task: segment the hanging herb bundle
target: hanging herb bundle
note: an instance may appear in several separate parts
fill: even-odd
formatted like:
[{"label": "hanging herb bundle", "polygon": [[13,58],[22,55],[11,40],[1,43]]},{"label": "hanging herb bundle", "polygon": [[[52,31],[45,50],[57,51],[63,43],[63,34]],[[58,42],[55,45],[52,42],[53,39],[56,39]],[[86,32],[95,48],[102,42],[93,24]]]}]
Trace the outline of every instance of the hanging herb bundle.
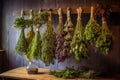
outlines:
[{"label": "hanging herb bundle", "polygon": [[35,60],[40,59],[41,59],[41,42],[40,38],[41,38],[39,31],[39,28],[37,28],[35,34],[35,36],[34,36],[32,41],[30,45],[29,44],[28,52],[29,54],[27,55],[31,58],[29,59],[37,59]]},{"label": "hanging herb bundle", "polygon": [[87,45],[85,39],[84,32],[84,28],[82,27],[81,16],[82,9],[80,8],[77,9],[78,15],[77,24],[75,30],[73,38],[70,46],[71,46],[71,48],[70,53],[74,53],[75,55],[75,59],[79,61],[82,59],[88,59],[89,57]]},{"label": "hanging herb bundle", "polygon": [[62,19],[62,14],[61,9],[60,7],[58,11],[59,17],[59,22],[57,27],[56,36],[56,42],[55,55],[58,61],[58,62],[62,62],[63,61],[65,57],[63,56],[65,56],[62,51],[63,49],[64,38],[65,32],[63,31],[64,27]]},{"label": "hanging herb bundle", "polygon": [[25,53],[26,59],[28,62],[30,59],[29,53],[28,53],[30,46],[31,43],[35,35],[34,31],[33,30],[33,26],[30,26],[29,32],[27,34],[27,39],[26,37],[28,47],[27,50],[26,55]]},{"label": "hanging herb bundle", "polygon": [[26,56],[26,60],[29,61],[30,59],[29,52],[28,54],[29,49],[28,51],[31,41],[32,43],[33,38],[35,34],[33,30],[33,12],[34,11],[30,10],[30,18],[29,19],[25,19],[27,20],[27,24],[30,29],[29,30],[27,34],[27,37],[26,38],[28,46],[27,51],[25,55]]},{"label": "hanging herb bundle", "polygon": [[108,27],[106,19],[109,17],[111,10],[109,5],[98,4],[96,7],[96,11],[95,11],[97,16],[102,17],[102,29],[101,34],[98,38],[96,42],[96,46],[95,44],[96,49],[102,51],[102,53],[106,55],[106,53],[107,55],[110,50],[111,50],[113,41],[112,34]]},{"label": "hanging herb bundle", "polygon": [[30,44],[35,34],[33,30],[33,12],[34,11],[30,10],[30,17],[31,18],[27,19],[27,24],[30,29],[29,30],[27,34],[27,37],[26,37],[28,45]]},{"label": "hanging herb bundle", "polygon": [[44,65],[49,66],[51,63],[54,64],[54,60],[55,56],[54,57],[55,45],[55,35],[53,31],[52,22],[51,16],[52,18],[51,14],[51,10],[50,12],[50,15],[48,20],[46,29],[42,36],[41,41],[42,39],[42,51],[41,60],[46,64]]},{"label": "hanging herb bundle", "polygon": [[27,50],[27,44],[24,32],[24,30],[26,27],[26,21],[23,16],[24,16],[23,12],[24,13],[22,9],[21,11],[21,17],[16,19],[14,23],[14,27],[17,28],[21,29],[20,30],[20,34],[19,38],[15,47],[15,51],[20,55],[23,55]]},{"label": "hanging herb bundle", "polygon": [[[32,59],[41,59],[41,53],[42,55],[41,50],[41,40],[40,31],[39,33],[40,26],[46,22],[47,22],[47,19],[45,18],[48,18],[48,13],[47,12],[43,12],[39,11],[39,12],[33,19],[34,24],[36,25],[36,29],[35,36],[34,36],[32,41],[28,48],[28,53],[30,54],[28,54],[31,60]],[[44,16],[44,17],[43,18],[43,16]]]},{"label": "hanging herb bundle", "polygon": [[48,21],[48,17],[49,15],[47,11],[43,11],[41,10],[36,14],[34,14],[33,19],[34,24],[36,25],[40,24],[39,28],[42,24],[43,24],[47,22]]},{"label": "hanging herb bundle", "polygon": [[16,18],[14,23],[14,27],[17,28],[21,29],[22,28],[26,28],[26,19],[25,21],[24,17],[21,16],[20,18]]},{"label": "hanging herb bundle", "polygon": [[94,44],[97,39],[99,36],[101,32],[101,29],[99,24],[96,24],[98,23],[94,20],[93,13],[93,7],[91,7],[91,16],[89,21],[86,26],[85,31],[86,40],[92,44]]},{"label": "hanging herb bundle", "polygon": [[31,42],[35,34],[33,28],[33,26],[29,26],[29,30],[27,34],[26,41],[27,39],[27,41],[28,46]]},{"label": "hanging herb bundle", "polygon": [[113,40],[112,39],[112,34],[108,28],[107,23],[104,17],[102,19],[102,30],[101,34],[98,38],[96,42],[95,48],[96,46],[97,50],[101,50],[103,53],[104,54],[108,54],[108,53],[112,47]]},{"label": "hanging herb bundle", "polygon": [[71,9],[67,8],[67,20],[64,26],[65,26],[64,30],[65,34],[64,39],[63,49],[61,53],[62,55],[63,53],[64,59],[63,57],[63,61],[70,56],[70,43],[71,43],[74,32],[74,30],[72,22],[70,16],[70,10]]}]

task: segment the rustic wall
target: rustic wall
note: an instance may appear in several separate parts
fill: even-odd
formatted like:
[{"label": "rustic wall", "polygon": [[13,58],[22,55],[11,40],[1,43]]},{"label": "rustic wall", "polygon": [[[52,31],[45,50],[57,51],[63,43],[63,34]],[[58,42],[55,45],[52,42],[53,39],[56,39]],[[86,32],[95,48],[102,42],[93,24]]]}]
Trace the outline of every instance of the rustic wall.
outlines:
[{"label": "rustic wall", "polygon": [[[2,26],[2,1],[0,1],[0,29]],[[1,28],[0,30],[0,43],[1,41]],[[0,44],[0,50],[1,48],[1,42]]]},{"label": "rustic wall", "polygon": [[[3,0],[4,4],[3,5],[3,9],[2,14],[3,12],[2,21],[2,47],[6,52],[6,58],[4,59],[8,60],[4,62],[9,69],[21,66],[25,66],[29,63],[25,60],[25,58],[23,55],[22,57],[16,54],[15,53],[14,48],[20,33],[19,30],[15,29],[13,26],[14,21],[16,17],[19,17],[19,15],[16,15],[16,11],[20,11],[22,9],[26,10],[30,9],[37,10],[41,8],[56,8],[63,7],[61,8],[72,7],[76,7],[80,6],[84,7],[93,5],[99,1],[101,1],[101,0]],[[92,48],[91,50],[90,48],[91,59],[87,61],[85,60],[84,60],[80,62],[75,61],[73,57],[70,57],[72,58],[66,60],[65,62],[61,63],[57,63],[57,62],[53,65],[46,67],[43,62],[39,61],[36,61],[39,67],[41,67],[53,69],[63,69],[67,66],[73,66],[77,67],[80,66],[84,66],[86,65],[90,67],[97,68],[101,70],[107,70],[113,72],[120,72],[120,53],[119,55],[120,49],[120,15],[119,13],[115,13],[111,15],[109,22],[110,28],[113,33],[114,37],[114,44],[113,49],[109,55],[105,56],[102,55],[98,53],[94,53]],[[102,0],[102,2],[103,3],[108,3],[109,1],[109,4],[120,5],[120,4],[119,0]],[[83,14],[82,16],[84,26],[86,24],[89,19],[89,14]],[[58,18],[55,14],[53,20],[54,26],[55,28],[58,21]],[[77,21],[75,20],[77,15],[72,15],[72,20],[75,22]],[[64,14],[64,21],[66,20],[66,16]],[[77,23],[73,23],[75,24]]]}]

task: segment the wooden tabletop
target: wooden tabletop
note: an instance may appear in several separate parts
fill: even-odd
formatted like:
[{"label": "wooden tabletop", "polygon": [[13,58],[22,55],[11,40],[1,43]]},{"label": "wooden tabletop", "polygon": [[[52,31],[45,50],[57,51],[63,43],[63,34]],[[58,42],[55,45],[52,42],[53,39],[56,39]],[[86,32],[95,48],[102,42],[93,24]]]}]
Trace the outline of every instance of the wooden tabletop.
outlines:
[{"label": "wooden tabletop", "polygon": [[41,68],[38,69],[39,73],[37,74],[27,74],[26,67],[21,67],[19,68],[13,69],[8,71],[1,74],[0,73],[0,77],[4,78],[8,78],[19,79],[23,79],[36,80],[115,80],[113,79],[104,78],[94,79],[84,79],[82,78],[80,79],[81,78],[77,79],[79,78],[73,79],[68,79],[58,78],[52,75],[49,75],[49,71],[51,70],[47,69]]}]

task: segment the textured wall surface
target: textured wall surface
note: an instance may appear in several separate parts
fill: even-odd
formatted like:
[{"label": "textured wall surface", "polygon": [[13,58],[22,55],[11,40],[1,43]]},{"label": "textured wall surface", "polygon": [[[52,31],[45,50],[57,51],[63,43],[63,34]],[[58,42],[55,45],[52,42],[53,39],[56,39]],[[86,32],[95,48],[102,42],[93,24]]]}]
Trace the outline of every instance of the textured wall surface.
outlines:
[{"label": "textured wall surface", "polygon": [[[0,34],[1,34],[2,24],[2,1],[0,1]],[[0,43],[1,41],[1,35],[0,36]],[[0,44],[0,50],[1,48],[1,42]]]},{"label": "textured wall surface", "polygon": [[[41,8],[57,8],[62,7],[60,8],[72,7],[76,8],[80,6],[84,7],[88,6],[88,7],[95,4],[99,1],[102,1],[102,3],[108,3],[112,5],[120,5],[120,4],[119,0],[3,0],[4,4],[3,3],[2,18],[2,47],[6,52],[6,57],[4,61],[4,63],[9,69],[28,65],[28,63],[25,59],[25,56],[22,56],[22,57],[16,54],[15,53],[14,48],[20,33],[19,30],[15,29],[13,26],[13,25],[15,18],[19,17],[21,15],[15,15],[17,14],[16,12],[21,10],[21,9],[25,10],[34,9],[32,10],[37,10]],[[65,69],[66,66],[70,67],[73,66],[77,67],[80,66],[88,66],[93,68],[97,68],[101,70],[107,70],[113,72],[120,72],[120,35],[120,15],[119,13],[115,13],[110,16],[109,23],[110,28],[113,33],[114,37],[114,42],[113,49],[110,53],[110,54],[105,56],[100,54],[101,53],[95,53],[93,50],[93,48],[90,48],[90,50],[91,58],[88,60],[83,60],[80,62],[75,61],[75,60],[73,57],[73,56],[66,60],[65,62],[61,63],[57,63],[57,60],[56,63],[53,65],[49,65],[51,66],[46,67],[43,62],[39,61],[36,61],[39,67],[54,69]],[[89,14],[83,14],[82,16],[84,27],[85,25],[89,19]],[[56,28],[56,25],[58,21],[58,17],[59,16],[55,15],[53,17],[54,28]],[[77,15],[72,15],[71,18],[75,25],[76,23],[76,21]],[[64,22],[66,19],[66,15],[64,15]],[[26,30],[27,32],[27,29]]]}]

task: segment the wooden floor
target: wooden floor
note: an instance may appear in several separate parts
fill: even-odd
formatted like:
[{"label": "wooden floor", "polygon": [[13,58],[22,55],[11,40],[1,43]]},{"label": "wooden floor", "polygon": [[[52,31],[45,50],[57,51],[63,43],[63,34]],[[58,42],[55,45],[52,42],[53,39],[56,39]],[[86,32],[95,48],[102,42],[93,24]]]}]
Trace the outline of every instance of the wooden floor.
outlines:
[{"label": "wooden floor", "polygon": [[115,77],[113,78],[104,78],[90,79],[85,79],[81,78],[77,79],[79,78],[72,79],[68,79],[58,78],[52,75],[50,75],[48,74],[50,70],[48,69],[39,68],[39,70],[38,74],[27,74],[26,69],[25,67],[22,67],[18,68],[5,72],[1,74],[0,75],[1,79],[0,80],[2,79],[3,80],[119,80],[120,79],[117,75],[115,79]]}]

